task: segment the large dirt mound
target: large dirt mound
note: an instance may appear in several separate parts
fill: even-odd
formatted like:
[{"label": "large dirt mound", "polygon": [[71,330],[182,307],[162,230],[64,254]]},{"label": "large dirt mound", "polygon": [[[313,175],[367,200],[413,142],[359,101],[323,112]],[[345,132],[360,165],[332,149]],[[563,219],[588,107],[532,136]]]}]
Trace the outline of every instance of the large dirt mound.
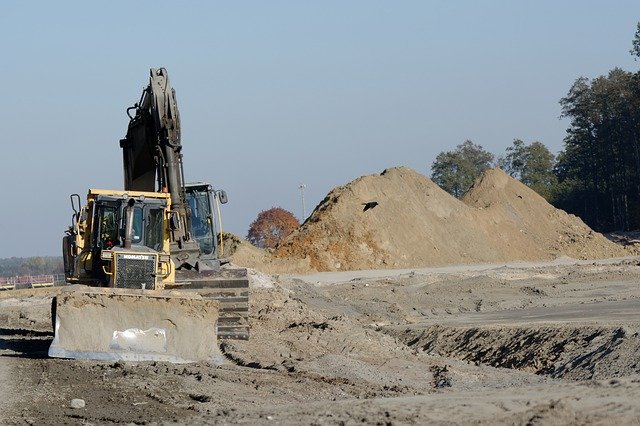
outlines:
[{"label": "large dirt mound", "polygon": [[[426,177],[406,167],[386,169],[379,175],[365,176],[331,191],[302,226],[285,240],[274,252],[275,258],[306,259],[312,268],[320,271],[410,267],[522,260],[542,260],[565,256],[581,258],[599,258],[625,255],[624,250],[589,228],[578,218],[556,209],[529,188],[499,170],[488,170],[461,201],[451,196]],[[365,203],[378,202],[375,206],[365,209]]]},{"label": "large dirt mound", "polygon": [[486,241],[492,246],[500,248],[505,260],[535,260],[561,256],[585,259],[624,256],[627,252],[620,246],[613,243],[600,234],[592,230],[579,218],[554,207],[529,187],[512,178],[499,169],[491,169],[484,173],[461,200],[475,210],[476,224],[486,232]]}]

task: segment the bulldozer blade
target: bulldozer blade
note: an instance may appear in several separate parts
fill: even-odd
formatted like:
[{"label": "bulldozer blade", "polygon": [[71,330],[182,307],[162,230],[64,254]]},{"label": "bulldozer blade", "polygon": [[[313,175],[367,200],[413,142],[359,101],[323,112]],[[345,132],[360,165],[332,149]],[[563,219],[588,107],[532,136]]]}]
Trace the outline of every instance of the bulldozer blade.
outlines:
[{"label": "bulldozer blade", "polygon": [[101,360],[154,361],[181,363],[205,361],[221,365],[223,358],[217,343],[217,324],[219,307],[216,301],[204,299],[198,295],[186,295],[177,292],[86,287],[82,289],[74,288],[62,292],[54,298],[52,308],[55,336],[48,353],[50,357]]}]

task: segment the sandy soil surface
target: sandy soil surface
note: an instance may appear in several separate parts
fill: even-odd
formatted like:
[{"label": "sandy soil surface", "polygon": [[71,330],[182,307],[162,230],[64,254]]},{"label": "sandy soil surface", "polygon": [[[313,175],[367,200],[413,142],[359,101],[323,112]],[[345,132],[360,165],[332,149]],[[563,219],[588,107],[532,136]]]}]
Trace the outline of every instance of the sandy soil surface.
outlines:
[{"label": "sandy soil surface", "polygon": [[[576,262],[566,258],[550,262],[508,263],[399,270],[321,273],[310,275],[267,275],[252,270],[251,340],[222,342],[224,365],[191,364],[100,362],[45,358],[51,338],[49,312],[50,290],[0,294],[0,416],[3,424],[178,424],[256,423],[291,424],[637,424],[640,420],[640,285],[639,258]],[[85,408],[70,408],[74,397],[85,400]]]},{"label": "sandy soil surface", "polygon": [[580,219],[554,208],[530,189],[498,170],[487,171],[461,200],[454,199],[426,177],[401,166],[361,178],[331,191],[299,229],[273,251],[260,250],[234,236],[226,236],[225,253],[238,265],[250,268],[250,340],[221,342],[223,365],[78,361],[45,357],[52,339],[50,309],[53,289],[0,292],[0,423],[5,424],[361,424],[640,424],[640,261],[638,255],[638,236],[619,234],[608,238],[588,228]]}]

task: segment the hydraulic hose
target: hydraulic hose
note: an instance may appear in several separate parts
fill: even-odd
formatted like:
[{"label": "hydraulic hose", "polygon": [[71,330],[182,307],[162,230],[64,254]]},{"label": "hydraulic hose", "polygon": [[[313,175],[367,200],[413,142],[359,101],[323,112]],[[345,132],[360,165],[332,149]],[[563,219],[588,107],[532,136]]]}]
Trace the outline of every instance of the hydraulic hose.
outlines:
[{"label": "hydraulic hose", "polygon": [[219,257],[223,256],[224,252],[223,232],[222,227],[221,213],[219,199],[218,201],[218,196],[216,193],[215,200],[217,214],[219,230],[219,244],[220,252]]}]

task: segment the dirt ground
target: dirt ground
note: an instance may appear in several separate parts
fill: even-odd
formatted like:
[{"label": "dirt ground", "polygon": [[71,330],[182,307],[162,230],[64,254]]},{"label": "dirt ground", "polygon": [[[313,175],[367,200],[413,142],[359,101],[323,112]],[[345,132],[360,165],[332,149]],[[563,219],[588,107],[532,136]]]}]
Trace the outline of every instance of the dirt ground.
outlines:
[{"label": "dirt ground", "polygon": [[[640,259],[632,258],[578,262],[564,257],[550,262],[489,264],[401,270],[382,270],[320,273],[311,275],[267,275],[252,270],[251,340],[222,342],[224,365],[77,361],[45,357],[51,339],[49,311],[50,290],[0,294],[0,424],[208,424],[229,423],[318,424],[638,424],[640,420]],[[71,399],[84,399],[85,408],[71,408]]]},{"label": "dirt ground", "polygon": [[555,424],[640,424],[640,264],[638,235],[618,234],[608,238],[588,228],[580,219],[554,208],[529,188],[498,170],[488,170],[460,201],[448,195],[427,178],[403,166],[361,178],[331,191],[307,220],[275,250],[260,250],[234,236],[227,236],[225,256],[250,269],[250,340],[220,342],[223,365],[146,362],[104,362],[46,358],[52,339],[50,309],[53,289],[7,291],[0,294],[0,424],[315,424],[493,424],[516,425]]}]

